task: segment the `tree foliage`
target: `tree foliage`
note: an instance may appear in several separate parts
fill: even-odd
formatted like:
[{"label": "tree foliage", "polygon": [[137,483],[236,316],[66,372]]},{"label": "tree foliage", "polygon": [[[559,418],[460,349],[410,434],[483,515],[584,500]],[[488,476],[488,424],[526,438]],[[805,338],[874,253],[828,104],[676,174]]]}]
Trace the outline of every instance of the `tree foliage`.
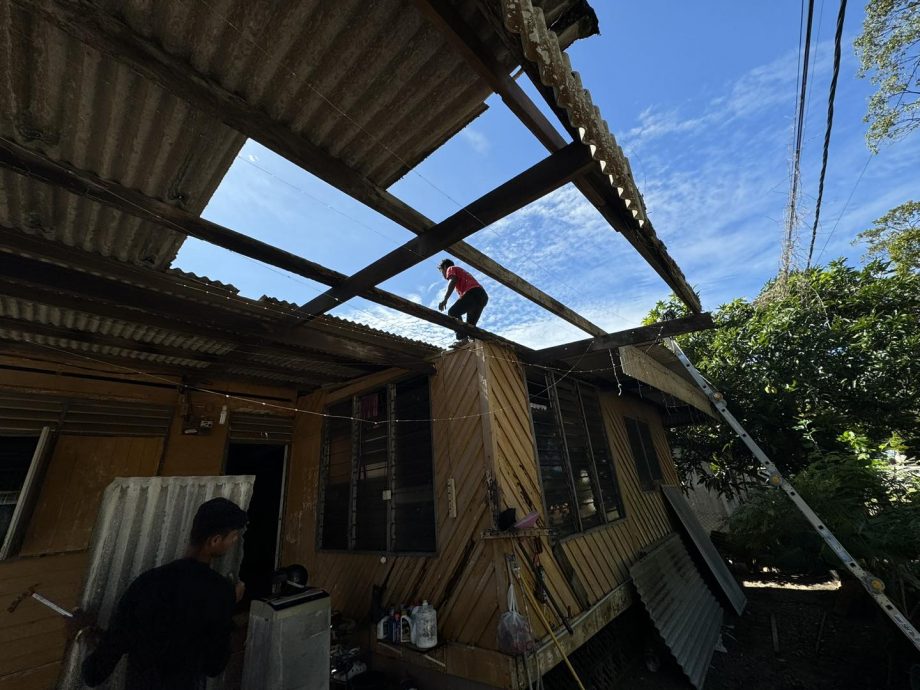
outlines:
[{"label": "tree foliage", "polygon": [[[850,445],[850,451],[816,456],[813,462],[792,478],[796,490],[821,518],[852,555],[873,573],[883,578],[889,591],[907,614],[916,607],[920,570],[920,477],[889,465],[866,438],[851,433],[841,440]],[[776,567],[787,573],[810,572],[829,567],[840,568],[840,562],[801,514],[793,509],[785,493],[775,489],[760,489],[732,515],[730,536],[733,552],[755,562],[759,566]]]},{"label": "tree foliage", "polygon": [[877,152],[880,144],[886,140],[893,141],[901,138],[920,125],[920,22],[920,0],[868,0],[862,34],[854,42],[861,61],[860,77],[871,73],[871,80],[879,88],[869,101],[866,119],[870,126],[866,136],[871,150]]},{"label": "tree foliage", "polygon": [[[792,274],[781,292],[769,283],[756,301],[736,300],[719,308],[713,316],[717,328],[677,339],[697,367],[725,395],[730,409],[785,474],[802,471],[819,455],[850,452],[847,434],[856,434],[877,448],[892,447],[916,455],[920,445],[920,308],[920,274],[892,272],[886,262],[874,261],[857,270],[841,260],[824,267]],[[672,430],[671,439],[677,462],[685,478],[693,477],[701,463],[707,463],[714,473],[703,480],[726,493],[732,493],[744,476],[753,476],[760,466],[726,424],[703,423]],[[650,322],[682,313],[678,302],[659,303],[648,318]]]},{"label": "tree foliage", "polygon": [[889,259],[897,271],[903,273],[920,270],[920,202],[909,201],[893,209],[877,220],[872,228],[860,233],[858,239],[865,241],[868,246],[868,256],[876,258]]}]

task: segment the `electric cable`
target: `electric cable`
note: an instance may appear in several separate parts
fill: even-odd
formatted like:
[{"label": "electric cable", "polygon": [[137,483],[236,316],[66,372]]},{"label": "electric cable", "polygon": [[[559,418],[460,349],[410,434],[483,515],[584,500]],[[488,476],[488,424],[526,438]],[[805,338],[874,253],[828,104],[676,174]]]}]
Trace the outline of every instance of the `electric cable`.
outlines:
[{"label": "electric cable", "polygon": [[793,154],[791,174],[791,185],[787,215],[786,230],[783,247],[782,258],[782,275],[788,275],[791,266],[796,220],[796,212],[798,191],[800,176],[800,166],[804,119],[806,104],[809,60],[813,19],[814,0],[809,0],[808,7],[802,64],[799,97],[797,107],[797,117],[794,133],[795,144]]},{"label": "electric cable", "polygon": [[806,266],[806,270],[810,268],[819,224],[829,152],[829,148],[834,116],[834,105],[840,66],[842,37],[847,0],[841,0],[837,20],[833,69],[829,92],[828,101],[827,121],[825,133],[821,168],[815,214]]}]

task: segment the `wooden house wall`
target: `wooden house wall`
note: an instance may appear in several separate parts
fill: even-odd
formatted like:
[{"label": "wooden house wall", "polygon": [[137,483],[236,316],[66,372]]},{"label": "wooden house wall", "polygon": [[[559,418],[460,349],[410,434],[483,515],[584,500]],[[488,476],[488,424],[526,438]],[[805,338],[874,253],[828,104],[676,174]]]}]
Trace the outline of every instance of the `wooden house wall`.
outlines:
[{"label": "wooden house wall", "polygon": [[[80,436],[63,434],[57,435],[21,549],[16,557],[0,562],[0,599],[4,610],[0,618],[0,690],[45,690],[55,685],[64,651],[65,637],[63,618],[34,601],[25,601],[12,615],[4,611],[10,600],[35,584],[38,590],[69,609],[75,606],[82,586],[89,542],[104,488],[117,476],[208,475],[221,474],[227,439],[227,425],[215,425],[210,435],[192,436],[183,434],[182,400],[177,388],[140,385],[127,376],[120,380],[102,379],[88,370],[57,363],[43,371],[16,358],[0,357],[0,365],[5,365],[2,383],[4,390],[76,398],[113,400],[173,406],[175,410],[169,432],[163,437]],[[196,411],[217,415],[223,403],[232,409],[253,405],[194,393],[191,401]],[[229,384],[220,388],[244,394],[260,393],[281,397],[291,392]]]},{"label": "wooden house wall", "polygon": [[[628,579],[628,568],[646,547],[673,531],[659,490],[643,491],[640,486],[623,419],[624,415],[640,418],[649,424],[662,468],[664,483],[677,483],[678,479],[658,413],[653,407],[637,399],[605,392],[599,396],[624,508],[624,517],[616,521],[561,540],[554,551],[549,537],[540,537],[543,552],[539,560],[545,571],[546,585],[555,600],[572,616],[593,605]],[[488,368],[488,393],[493,411],[491,423],[496,449],[496,470],[501,507],[516,507],[520,517],[533,510],[545,516],[526,387],[521,367],[514,354],[497,346],[486,344],[483,348],[483,356]],[[503,567],[504,555],[515,549],[507,539],[497,555],[496,567]],[[535,545],[532,539],[521,540],[520,546],[532,557]],[[522,564],[522,576],[529,587],[533,579]],[[545,613],[551,625],[559,624],[548,608]],[[534,619],[537,635],[545,634],[544,626]]]},{"label": "wooden house wall", "polygon": [[[366,554],[316,550],[316,519],[319,503],[318,485],[322,442],[322,418],[301,414],[296,422],[284,528],[284,561],[304,563],[310,572],[310,583],[330,591],[333,607],[363,623],[368,621],[373,585],[384,587],[383,603],[399,605],[427,599],[438,610],[439,634],[452,641],[494,648],[495,626],[499,610],[494,580],[494,557],[491,544],[478,538],[494,522],[488,496],[488,480],[491,475],[489,445],[479,387],[483,373],[480,360],[471,349],[445,355],[436,362],[437,372],[431,379],[431,400],[437,540],[437,553],[431,556]],[[448,479],[455,479],[457,516],[449,517]],[[299,405],[319,411],[331,400],[316,394]],[[376,379],[368,382],[369,389],[383,382]],[[350,392],[361,392],[360,382]]]}]

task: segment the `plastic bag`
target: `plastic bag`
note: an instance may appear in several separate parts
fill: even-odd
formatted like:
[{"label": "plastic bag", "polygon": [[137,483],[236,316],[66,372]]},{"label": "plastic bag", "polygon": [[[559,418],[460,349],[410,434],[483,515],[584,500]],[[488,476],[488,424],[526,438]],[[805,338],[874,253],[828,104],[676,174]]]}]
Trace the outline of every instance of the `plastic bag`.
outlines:
[{"label": "plastic bag", "polygon": [[508,610],[501,615],[499,619],[497,633],[499,649],[505,653],[515,655],[523,654],[531,650],[534,645],[534,636],[529,621],[518,612],[513,585],[509,585],[508,594]]}]

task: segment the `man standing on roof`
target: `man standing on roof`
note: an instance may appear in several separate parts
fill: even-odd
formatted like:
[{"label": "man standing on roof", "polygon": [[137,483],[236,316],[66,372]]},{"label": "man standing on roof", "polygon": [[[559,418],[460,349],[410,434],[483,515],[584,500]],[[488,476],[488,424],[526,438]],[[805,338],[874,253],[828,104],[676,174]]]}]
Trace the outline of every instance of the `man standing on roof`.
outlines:
[{"label": "man standing on roof", "polygon": [[212,560],[225,554],[234,547],[247,523],[247,513],[234,503],[224,498],[215,498],[201,504],[195,516],[185,557],[141,574],[122,595],[107,632],[91,627],[91,615],[76,612],[71,627],[98,639],[98,644],[82,663],[82,679],[90,688],[102,684],[113,672],[122,656],[127,655],[125,690],[199,690],[205,687],[205,676],[219,676],[229,660],[233,609],[243,596],[244,586],[240,581],[234,585],[209,567]]},{"label": "man standing on roof", "polygon": [[[444,259],[438,266],[444,278],[449,282],[444,298],[439,305],[439,311],[444,310],[452,293],[456,288],[458,299],[448,311],[448,315],[459,320],[466,313],[466,323],[472,326],[476,325],[488,301],[488,294],[470,273],[454,264],[451,259]],[[462,332],[456,331],[457,340],[451,347],[457,347],[467,341]]]}]

